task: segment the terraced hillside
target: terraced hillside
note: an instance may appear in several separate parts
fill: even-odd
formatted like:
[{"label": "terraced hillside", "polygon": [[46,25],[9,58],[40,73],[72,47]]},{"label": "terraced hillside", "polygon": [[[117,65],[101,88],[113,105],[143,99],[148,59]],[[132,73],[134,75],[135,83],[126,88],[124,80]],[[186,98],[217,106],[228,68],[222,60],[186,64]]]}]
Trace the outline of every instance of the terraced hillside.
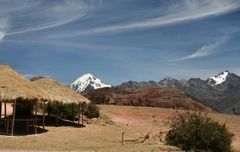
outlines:
[{"label": "terraced hillside", "polygon": [[169,88],[149,87],[145,87],[143,88],[104,88],[95,90],[91,90],[87,92],[83,93],[83,95],[90,99],[92,101],[98,104],[114,104],[119,105],[140,106],[154,107],[167,108],[176,109],[195,110],[209,112],[213,110],[201,104],[191,97],[190,96],[175,88]]}]

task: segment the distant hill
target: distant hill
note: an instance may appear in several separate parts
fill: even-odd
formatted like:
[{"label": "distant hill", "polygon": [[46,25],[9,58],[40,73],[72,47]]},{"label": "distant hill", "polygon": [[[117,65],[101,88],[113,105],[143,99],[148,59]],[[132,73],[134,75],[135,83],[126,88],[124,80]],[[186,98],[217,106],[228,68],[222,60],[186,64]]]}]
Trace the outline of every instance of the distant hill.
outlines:
[{"label": "distant hill", "polygon": [[176,88],[166,88],[154,87],[132,88],[113,87],[111,88],[105,88],[93,90],[86,91],[81,94],[83,95],[92,101],[98,104],[114,104],[119,105],[140,106],[156,107],[167,108],[178,109],[195,110],[208,112],[213,111],[209,108],[196,101],[192,98],[183,92]]}]

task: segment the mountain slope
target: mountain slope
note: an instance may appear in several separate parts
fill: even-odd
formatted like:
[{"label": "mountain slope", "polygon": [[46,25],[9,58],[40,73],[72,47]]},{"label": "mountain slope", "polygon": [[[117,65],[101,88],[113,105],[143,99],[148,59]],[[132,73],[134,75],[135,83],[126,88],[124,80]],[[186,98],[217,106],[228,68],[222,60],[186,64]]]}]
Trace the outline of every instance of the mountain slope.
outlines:
[{"label": "mountain slope", "polygon": [[104,88],[96,90],[91,90],[83,93],[83,95],[92,101],[98,104],[113,104],[122,105],[141,106],[156,107],[167,108],[178,109],[195,110],[209,112],[211,111],[211,109],[199,103],[186,94],[179,90],[175,88],[166,88],[154,87],[136,88],[132,89],[120,87],[113,87],[111,88]]},{"label": "mountain slope", "polygon": [[206,105],[208,105],[222,112],[231,113],[235,113],[235,114],[240,112],[239,106],[240,104],[240,77],[234,74],[227,71],[226,71],[216,75],[218,76],[211,77],[205,81],[204,81],[200,79],[191,79],[187,82],[189,86],[185,86],[179,85],[178,88],[191,95],[199,99]]},{"label": "mountain slope", "polygon": [[177,80],[171,77],[165,77],[164,79],[158,82],[152,81],[153,80],[148,81],[144,81],[140,82],[134,81],[123,82],[123,83],[117,86],[117,87],[128,88],[137,88],[152,87],[175,87],[181,83]]},{"label": "mountain slope", "polygon": [[85,74],[75,80],[70,86],[70,88],[71,88],[77,92],[80,92],[93,89],[97,89],[102,88],[110,87],[112,86],[104,83],[99,79],[95,77],[91,74]]},{"label": "mountain slope", "polygon": [[146,82],[144,81],[140,82],[134,81],[127,81],[129,82],[124,82],[118,86],[116,87],[125,88],[136,88],[151,87],[158,87],[159,85],[158,83],[154,81],[150,81]]}]

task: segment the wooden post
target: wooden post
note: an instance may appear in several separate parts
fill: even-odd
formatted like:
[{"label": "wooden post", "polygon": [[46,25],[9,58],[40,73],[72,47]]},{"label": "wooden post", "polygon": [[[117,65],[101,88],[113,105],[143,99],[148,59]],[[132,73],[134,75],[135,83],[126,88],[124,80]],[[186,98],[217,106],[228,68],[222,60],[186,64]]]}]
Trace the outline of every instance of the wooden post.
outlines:
[{"label": "wooden post", "polygon": [[27,132],[29,132],[29,120],[26,121]]},{"label": "wooden post", "polygon": [[0,101],[0,118],[2,118],[2,101]]},{"label": "wooden post", "polygon": [[6,120],[7,125],[6,123],[6,131],[8,135],[9,129],[9,123],[10,119]]},{"label": "wooden post", "polygon": [[45,100],[43,103],[43,124],[42,125],[44,130],[45,128]]},{"label": "wooden post", "polygon": [[8,134],[7,124],[6,115],[6,100],[4,103],[4,114],[5,122],[4,120],[5,124],[5,128],[7,131]]},{"label": "wooden post", "polygon": [[58,128],[59,125],[58,120],[59,114],[59,110],[62,105],[62,104],[61,102],[60,105],[58,103],[58,107],[59,106],[57,110],[57,116],[56,125]]},{"label": "wooden post", "polygon": [[4,103],[4,115],[5,119],[7,114],[6,113],[7,110],[6,105],[6,100]]},{"label": "wooden post", "polygon": [[82,102],[81,106],[82,104],[81,108],[82,106],[81,110],[82,122],[82,127],[84,125],[83,116],[83,109],[84,111],[83,107],[84,109],[83,104]]},{"label": "wooden post", "polygon": [[72,122],[74,122],[74,104],[72,102]]},{"label": "wooden post", "polygon": [[58,128],[59,124],[59,120],[58,119],[59,119],[57,114],[57,120],[56,119],[57,123],[58,124],[56,124]]},{"label": "wooden post", "polygon": [[50,106],[48,101],[47,105],[48,117],[48,119],[50,115],[49,112],[49,108]]},{"label": "wooden post", "polygon": [[13,136],[14,130],[15,120],[16,106],[16,100],[14,100],[13,107],[13,116],[12,123],[11,136]]},{"label": "wooden post", "polygon": [[80,102],[78,105],[78,126],[80,123],[80,114],[81,108],[80,110],[81,106],[80,108]]},{"label": "wooden post", "polygon": [[124,132],[122,132],[122,147],[124,143]]},{"label": "wooden post", "polygon": [[35,128],[34,126],[35,132],[36,135],[37,133],[37,100],[35,103],[35,126],[34,124]]}]

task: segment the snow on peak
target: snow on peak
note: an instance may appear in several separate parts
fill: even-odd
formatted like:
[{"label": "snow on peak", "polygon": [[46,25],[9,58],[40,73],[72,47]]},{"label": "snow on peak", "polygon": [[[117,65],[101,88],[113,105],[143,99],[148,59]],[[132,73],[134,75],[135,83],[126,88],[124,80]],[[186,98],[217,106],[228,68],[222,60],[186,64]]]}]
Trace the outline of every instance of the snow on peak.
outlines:
[{"label": "snow on peak", "polygon": [[112,86],[104,83],[99,79],[93,76],[94,75],[87,73],[89,74],[85,74],[80,77],[73,82],[70,86],[72,89],[78,92],[80,92],[91,89],[97,89],[101,88],[110,87]]},{"label": "snow on peak", "polygon": [[223,83],[226,81],[227,77],[230,73],[231,72],[226,71],[224,72],[219,73],[217,76],[210,77],[208,81],[208,82],[211,86],[215,86]]}]

